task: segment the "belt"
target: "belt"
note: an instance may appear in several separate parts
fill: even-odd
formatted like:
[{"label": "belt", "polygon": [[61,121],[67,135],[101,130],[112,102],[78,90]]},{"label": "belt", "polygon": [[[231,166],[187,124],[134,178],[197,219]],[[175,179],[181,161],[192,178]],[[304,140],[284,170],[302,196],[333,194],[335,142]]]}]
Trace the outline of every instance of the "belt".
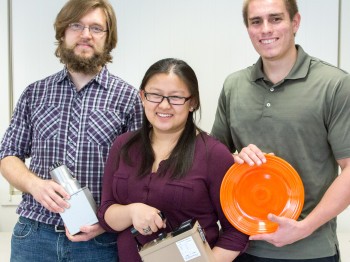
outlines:
[{"label": "belt", "polygon": [[65,233],[65,227],[62,225],[57,225],[47,224],[42,222],[36,221],[32,219],[26,218],[20,215],[19,220],[22,224],[30,224],[35,228],[41,228],[56,232],[57,233]]},{"label": "belt", "polygon": [[56,233],[60,233],[65,232],[65,227],[61,225],[56,225],[55,224],[54,229]]}]

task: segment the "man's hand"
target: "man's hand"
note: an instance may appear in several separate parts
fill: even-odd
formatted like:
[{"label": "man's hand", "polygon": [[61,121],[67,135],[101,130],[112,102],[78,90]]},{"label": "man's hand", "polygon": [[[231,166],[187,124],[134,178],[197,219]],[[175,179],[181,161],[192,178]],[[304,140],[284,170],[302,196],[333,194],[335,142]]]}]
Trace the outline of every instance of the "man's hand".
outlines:
[{"label": "man's hand", "polygon": [[69,199],[70,195],[66,192],[62,186],[52,180],[45,180],[38,178],[31,184],[29,193],[34,197],[34,199],[37,201],[50,211],[57,213],[64,212],[64,209],[69,207],[69,203],[63,199]]},{"label": "man's hand", "polygon": [[66,234],[67,238],[73,242],[75,242],[88,241],[101,234],[105,232],[105,230],[101,227],[99,223],[97,223],[93,225],[82,226],[80,229],[81,232],[77,234],[73,235],[70,234],[67,228],[66,229]]},{"label": "man's hand", "polygon": [[268,218],[269,220],[278,224],[278,228],[275,232],[267,234],[259,234],[250,236],[249,240],[263,240],[268,242],[272,244],[277,247],[281,247],[293,243],[310,235],[313,232],[309,232],[308,228],[303,226],[303,221],[296,221],[292,219],[284,217],[279,217],[269,213]]},{"label": "man's hand", "polygon": [[[255,164],[259,166],[260,165],[264,163],[266,163],[265,153],[260,150],[257,146],[253,144],[249,144],[248,146],[243,148],[238,154],[233,154],[234,159],[236,163],[241,164],[246,163],[251,166],[255,165]],[[269,153],[272,154],[274,153]]]}]

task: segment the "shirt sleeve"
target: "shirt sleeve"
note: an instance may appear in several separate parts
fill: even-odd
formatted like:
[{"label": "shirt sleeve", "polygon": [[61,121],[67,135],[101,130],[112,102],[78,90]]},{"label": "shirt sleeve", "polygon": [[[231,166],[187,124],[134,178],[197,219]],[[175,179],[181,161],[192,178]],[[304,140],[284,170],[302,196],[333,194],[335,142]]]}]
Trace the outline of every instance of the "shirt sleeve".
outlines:
[{"label": "shirt sleeve", "polygon": [[328,127],[328,140],[332,148],[333,153],[336,159],[341,159],[350,157],[350,128],[348,117],[350,114],[350,75],[347,75],[339,81],[337,86],[332,91],[332,96],[330,102],[330,109],[327,123]]},{"label": "shirt sleeve", "polygon": [[131,103],[131,106],[128,120],[127,125],[127,130],[125,130],[126,132],[129,131],[134,131],[139,129],[140,127],[141,129],[143,115],[143,111],[142,102],[139,93],[135,88],[132,93],[133,103]]},{"label": "shirt sleeve", "polygon": [[235,146],[234,145],[230,131],[230,128],[228,119],[230,119],[230,112],[227,108],[226,101],[227,98],[225,92],[225,87],[224,87],[221,92],[218,102],[214,123],[211,131],[211,135],[215,137],[229,148],[231,152],[235,152],[236,150]]},{"label": "shirt sleeve", "polygon": [[15,108],[10,124],[3,137],[0,148],[0,160],[8,156],[16,156],[23,160],[30,157],[31,152],[32,136],[32,128],[30,123],[30,119],[31,113],[27,97],[28,97],[29,88],[27,88],[21,96]]},{"label": "shirt sleeve", "polygon": [[219,219],[222,230],[222,233],[219,238],[215,245],[224,249],[236,251],[243,251],[247,248],[249,236],[239,231],[234,227],[230,223],[225,216],[221,206],[220,199],[220,189],[222,181],[227,171],[232,165],[234,162],[232,155],[226,147],[222,144],[218,142],[210,151],[211,152],[208,161],[208,172],[210,187],[210,192],[211,198]]}]

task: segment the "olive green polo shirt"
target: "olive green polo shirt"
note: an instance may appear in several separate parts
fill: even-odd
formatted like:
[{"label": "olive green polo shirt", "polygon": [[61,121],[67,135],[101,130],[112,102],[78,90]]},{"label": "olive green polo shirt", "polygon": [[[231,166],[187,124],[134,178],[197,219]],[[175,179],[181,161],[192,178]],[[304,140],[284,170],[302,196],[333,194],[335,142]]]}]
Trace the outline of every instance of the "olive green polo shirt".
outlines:
[{"label": "olive green polo shirt", "polygon": [[[262,62],[261,57],[255,65],[229,75],[225,81],[219,100],[215,119],[211,134],[229,147],[232,152],[237,151],[250,144],[255,144],[264,152],[271,152],[287,161],[297,170],[303,181],[305,192],[305,201],[303,210],[299,219],[306,217],[315,207],[338,174],[338,166],[336,160],[350,157],[350,81],[350,76],[345,72],[305,53],[301,47],[297,45],[298,53],[297,61],[287,77],[277,84],[273,84],[267,79],[262,70]],[[304,259],[325,257],[334,255],[338,245],[336,234],[336,223],[335,218],[320,228],[307,238],[285,247],[277,248],[264,241],[251,241],[247,253],[260,257],[292,259]]]}]

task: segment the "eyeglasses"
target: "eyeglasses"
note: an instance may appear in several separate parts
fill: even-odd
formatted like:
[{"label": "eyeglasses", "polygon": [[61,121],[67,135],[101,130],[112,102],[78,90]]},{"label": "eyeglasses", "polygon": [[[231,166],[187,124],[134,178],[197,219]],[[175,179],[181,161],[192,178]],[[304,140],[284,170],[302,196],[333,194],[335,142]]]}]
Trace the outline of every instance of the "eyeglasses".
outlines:
[{"label": "eyeglasses", "polygon": [[187,97],[171,96],[165,96],[158,94],[152,93],[148,93],[145,91],[144,90],[145,98],[150,102],[156,103],[160,103],[165,99],[167,99],[168,103],[172,105],[184,105],[191,97],[192,96]]},{"label": "eyeglasses", "polygon": [[90,32],[91,33],[97,35],[101,34],[108,31],[109,30],[104,30],[102,27],[98,25],[86,26],[82,24],[78,23],[73,23],[69,24],[69,27],[72,31],[77,32],[83,32],[85,28],[88,28]]}]

